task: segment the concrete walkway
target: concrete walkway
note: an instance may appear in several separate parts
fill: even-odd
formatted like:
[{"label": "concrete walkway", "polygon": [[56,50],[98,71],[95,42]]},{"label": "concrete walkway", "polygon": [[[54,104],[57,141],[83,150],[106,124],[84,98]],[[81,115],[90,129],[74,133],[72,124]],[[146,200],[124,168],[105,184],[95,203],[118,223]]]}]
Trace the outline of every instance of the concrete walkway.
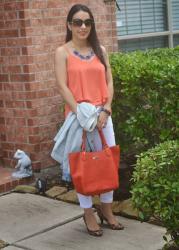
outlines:
[{"label": "concrete walkway", "polygon": [[9,250],[81,250],[153,250],[159,250],[164,244],[162,237],[165,232],[164,228],[134,220],[127,219],[123,217],[119,217],[119,221],[123,223],[126,229],[122,231],[113,231],[105,227],[103,236],[98,238],[88,235],[82,219],[83,210],[77,205],[70,204],[37,195],[27,194],[11,193],[0,197],[0,239],[8,243],[10,245],[2,249]]}]

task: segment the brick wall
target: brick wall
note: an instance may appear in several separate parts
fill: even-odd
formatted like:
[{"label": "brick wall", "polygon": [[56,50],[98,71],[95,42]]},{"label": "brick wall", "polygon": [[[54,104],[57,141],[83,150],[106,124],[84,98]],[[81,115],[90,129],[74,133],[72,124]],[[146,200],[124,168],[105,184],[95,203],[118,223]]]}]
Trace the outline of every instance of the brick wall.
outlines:
[{"label": "brick wall", "polygon": [[105,3],[101,0],[76,1],[62,0],[5,0],[0,2],[0,140],[0,146],[3,158],[4,166],[13,167],[15,163],[12,159],[15,151],[19,148],[29,153],[33,163],[33,169],[39,169],[54,165],[54,161],[50,158],[50,154],[53,143],[53,138],[56,133],[59,123],[63,121],[63,113],[60,108],[62,105],[62,100],[57,89],[54,72],[54,52],[56,48],[64,42],[65,34],[65,25],[66,15],[70,7],[75,3],[83,3],[88,5],[91,9],[95,17],[99,37],[109,52],[117,50],[117,43],[115,23],[115,6],[114,2]]}]

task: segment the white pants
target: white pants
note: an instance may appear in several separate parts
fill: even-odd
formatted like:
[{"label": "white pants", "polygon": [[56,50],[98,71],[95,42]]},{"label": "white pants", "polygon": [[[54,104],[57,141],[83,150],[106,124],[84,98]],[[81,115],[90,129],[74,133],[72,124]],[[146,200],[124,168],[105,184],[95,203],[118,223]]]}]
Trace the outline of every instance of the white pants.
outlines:
[{"label": "white pants", "polygon": [[[110,118],[109,116],[106,127],[102,129],[107,143],[110,146],[114,146],[115,144],[115,139],[113,127],[111,116]],[[79,199],[80,207],[85,208],[91,208],[92,206],[92,196],[86,196],[79,193],[77,193],[78,199]],[[113,199],[113,191],[111,191],[101,194],[100,195],[100,201],[104,203],[112,203]],[[101,150],[102,148],[101,140],[97,131],[95,130],[93,133],[93,139],[95,147],[97,151]]]}]

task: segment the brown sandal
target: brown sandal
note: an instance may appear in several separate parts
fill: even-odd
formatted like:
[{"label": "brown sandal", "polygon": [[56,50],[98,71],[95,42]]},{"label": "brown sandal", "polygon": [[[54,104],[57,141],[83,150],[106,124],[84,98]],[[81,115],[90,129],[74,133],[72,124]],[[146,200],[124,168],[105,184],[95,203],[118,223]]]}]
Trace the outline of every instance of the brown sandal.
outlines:
[{"label": "brown sandal", "polygon": [[101,207],[96,207],[97,213],[100,219],[102,225],[104,220],[105,221],[106,221],[109,228],[111,228],[113,230],[123,230],[124,228],[124,226],[120,223],[118,221],[118,224],[111,224],[108,220],[103,214],[100,208]]},{"label": "brown sandal", "polygon": [[103,235],[103,232],[101,228],[97,230],[91,230],[88,228],[85,216],[84,214],[83,219],[85,224],[88,232],[90,235],[97,237],[99,237]]}]

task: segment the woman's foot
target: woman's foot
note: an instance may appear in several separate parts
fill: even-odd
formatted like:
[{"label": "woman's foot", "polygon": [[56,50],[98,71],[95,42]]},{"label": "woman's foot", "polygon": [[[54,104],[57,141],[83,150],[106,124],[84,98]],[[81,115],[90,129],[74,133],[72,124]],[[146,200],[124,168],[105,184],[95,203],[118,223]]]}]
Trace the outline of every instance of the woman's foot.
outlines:
[{"label": "woman's foot", "polygon": [[124,226],[120,223],[119,223],[114,215],[113,215],[111,207],[111,203],[102,203],[102,205],[101,206],[97,206],[96,209],[97,209],[97,213],[101,221],[101,224],[103,224],[103,221],[106,221],[108,226],[113,230],[123,230],[124,228]]},{"label": "woman's foot", "polygon": [[92,209],[92,208],[88,209],[85,209],[85,210],[84,214],[83,219],[85,223],[88,233],[93,236],[98,236],[96,237],[102,236],[103,232],[99,225],[98,225]]}]

